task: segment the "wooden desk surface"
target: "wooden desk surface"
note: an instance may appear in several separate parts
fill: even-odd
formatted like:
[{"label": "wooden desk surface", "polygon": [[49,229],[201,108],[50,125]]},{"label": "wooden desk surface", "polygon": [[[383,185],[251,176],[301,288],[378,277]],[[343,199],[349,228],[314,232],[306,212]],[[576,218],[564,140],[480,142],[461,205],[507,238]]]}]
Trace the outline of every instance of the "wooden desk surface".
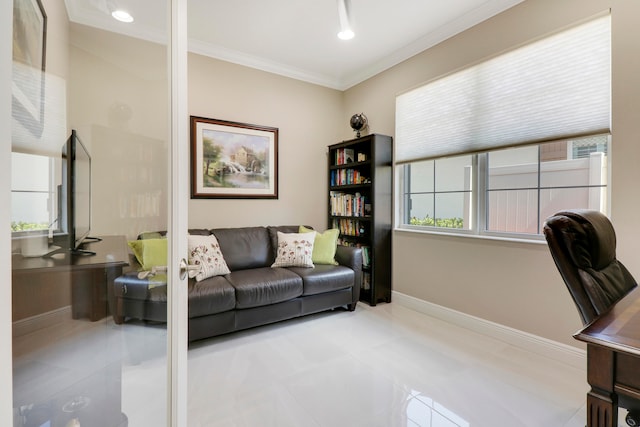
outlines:
[{"label": "wooden desk surface", "polygon": [[573,335],[575,339],[588,343],[599,345],[621,352],[637,356],[640,356],[640,287],[636,287],[617,303],[612,308],[612,309],[599,317],[580,331]]},{"label": "wooden desk surface", "polygon": [[52,256],[34,257],[24,257],[18,254],[12,255],[12,269],[16,272],[22,270],[28,270],[30,271],[42,269],[67,269],[71,267],[74,269],[80,269],[84,267],[93,268],[110,265],[125,265],[129,263],[127,244],[125,236],[101,236],[102,241],[94,242],[90,242],[82,246],[83,249],[95,252],[95,255],[80,255],[67,252],[56,254]]}]

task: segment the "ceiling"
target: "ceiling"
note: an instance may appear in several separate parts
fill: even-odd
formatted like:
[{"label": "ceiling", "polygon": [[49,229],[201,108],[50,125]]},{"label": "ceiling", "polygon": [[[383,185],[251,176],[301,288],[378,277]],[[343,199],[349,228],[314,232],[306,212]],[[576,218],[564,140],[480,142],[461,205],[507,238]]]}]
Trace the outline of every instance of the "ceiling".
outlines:
[{"label": "ceiling", "polygon": [[[338,39],[339,24],[337,0],[188,0],[188,17],[189,51],[270,72],[340,90],[345,90],[466,29],[519,3],[524,0],[351,0],[351,21],[356,37],[348,41]],[[157,42],[164,42],[167,38],[166,7],[158,7],[158,0],[65,0],[70,21]],[[136,20],[130,24],[119,23],[109,15],[115,6],[130,12]]]}]

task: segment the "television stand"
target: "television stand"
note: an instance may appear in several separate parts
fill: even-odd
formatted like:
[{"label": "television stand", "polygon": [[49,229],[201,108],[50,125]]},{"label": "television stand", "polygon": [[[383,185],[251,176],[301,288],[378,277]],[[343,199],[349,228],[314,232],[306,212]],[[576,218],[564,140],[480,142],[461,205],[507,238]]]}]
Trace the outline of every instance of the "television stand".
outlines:
[{"label": "television stand", "polygon": [[96,252],[77,248],[79,249],[70,249],[69,251],[72,255],[89,256],[93,256],[97,254]]},{"label": "television stand", "polygon": [[102,241],[103,239],[100,237],[95,237],[89,236],[84,239],[83,240],[82,244],[86,243],[90,243]]},{"label": "television stand", "polygon": [[58,248],[51,251],[41,257],[53,257],[60,254],[65,254],[62,258],[66,257],[66,254],[76,255],[83,256],[92,256],[96,255],[96,252],[78,248],[79,249],[74,249],[58,247]]},{"label": "television stand", "polygon": [[[87,317],[93,322],[109,315],[109,307],[115,303],[113,292],[113,281],[122,274],[123,267],[129,264],[128,248],[125,236],[105,236],[100,243],[87,242],[86,251],[94,254],[85,253],[81,256],[77,256],[68,249],[59,248],[44,257],[24,257],[18,254],[12,255],[12,295],[13,321],[19,320],[54,311],[71,305],[72,317],[76,319]],[[55,252],[56,256],[50,256]]]},{"label": "television stand", "polygon": [[101,242],[103,239],[100,237],[93,237],[89,236],[84,238],[80,245],[76,248],[70,248],[60,247],[43,255],[43,257],[50,257],[62,253],[69,253],[73,255],[86,256],[91,256],[96,255],[96,251],[87,250],[83,248],[84,245],[94,243]]}]

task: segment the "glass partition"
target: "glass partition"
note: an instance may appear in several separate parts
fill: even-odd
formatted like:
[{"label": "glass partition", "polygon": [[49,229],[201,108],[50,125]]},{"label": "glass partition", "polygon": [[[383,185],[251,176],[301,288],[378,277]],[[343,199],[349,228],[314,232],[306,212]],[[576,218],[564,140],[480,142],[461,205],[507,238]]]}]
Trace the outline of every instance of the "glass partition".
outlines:
[{"label": "glass partition", "polygon": [[156,239],[165,252],[159,266],[166,266],[167,194],[170,125],[167,120],[170,109],[169,92],[167,2],[157,2],[151,12],[131,2],[132,23],[116,21],[112,16],[116,2],[84,0],[14,0],[13,34],[11,232],[12,242],[13,427],[65,427],[160,426],[167,425],[167,275],[151,273],[145,280],[137,277],[143,268],[127,244],[146,232],[161,232]]}]

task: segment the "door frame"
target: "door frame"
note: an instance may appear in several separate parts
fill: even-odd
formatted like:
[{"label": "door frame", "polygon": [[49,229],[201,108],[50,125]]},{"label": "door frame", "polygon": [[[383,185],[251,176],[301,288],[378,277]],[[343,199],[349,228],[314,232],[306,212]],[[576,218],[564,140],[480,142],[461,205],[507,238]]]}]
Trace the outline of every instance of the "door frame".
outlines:
[{"label": "door frame", "polygon": [[169,22],[170,34],[169,53],[171,128],[170,143],[168,197],[169,265],[168,271],[169,285],[167,290],[169,303],[167,316],[168,322],[167,345],[168,375],[167,418],[169,426],[187,426],[187,373],[188,319],[188,289],[186,277],[180,278],[179,262],[188,253],[187,244],[188,212],[189,142],[187,87],[187,0],[169,0]]},{"label": "door frame", "polygon": [[[11,264],[11,235],[9,226],[10,222],[10,209],[0,209],[0,224],[6,224],[0,228],[0,282],[4,285],[0,286],[0,395],[7,398],[0,399],[0,421],[7,420],[1,424],[9,425],[13,418],[12,371],[12,331]],[[3,1],[0,5],[0,139],[0,206],[10,206],[11,196],[11,86],[12,64],[12,40],[13,2]]]},{"label": "door frame", "polygon": [[[170,121],[168,208],[168,229],[171,233],[169,252],[170,260],[168,273],[171,285],[169,291],[167,347],[167,424],[171,426],[187,426],[187,384],[188,300],[186,279],[180,279],[179,261],[187,252],[188,190],[189,163],[188,155],[187,52],[187,0],[168,0],[169,37],[168,50]],[[0,224],[4,223],[5,227],[0,227],[0,277],[0,283],[8,284],[0,287],[0,395],[5,396],[0,401],[0,422],[7,425],[13,422],[11,272],[11,237],[10,228],[6,226],[10,223],[11,209],[1,209],[0,214]],[[11,196],[11,99],[13,2],[0,2],[0,142],[0,205],[10,206]]]}]

